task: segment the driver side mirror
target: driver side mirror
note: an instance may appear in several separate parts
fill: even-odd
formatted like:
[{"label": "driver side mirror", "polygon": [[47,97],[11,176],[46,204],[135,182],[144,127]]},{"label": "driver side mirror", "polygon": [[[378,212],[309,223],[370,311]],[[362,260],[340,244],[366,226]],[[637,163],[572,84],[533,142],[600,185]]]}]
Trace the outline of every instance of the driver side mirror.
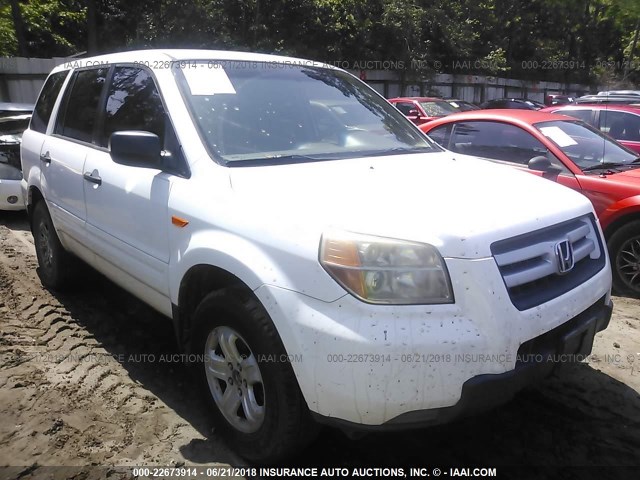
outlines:
[{"label": "driver side mirror", "polygon": [[562,170],[556,166],[555,167],[547,156],[537,156],[530,159],[528,163],[528,168],[535,171],[540,171],[546,173],[557,174],[561,172]]},{"label": "driver side mirror", "polygon": [[411,109],[410,111],[409,109],[408,116],[411,117],[415,117],[420,118],[421,116],[421,115],[418,109]]},{"label": "driver side mirror", "polygon": [[109,143],[111,156],[114,162],[124,165],[131,166],[149,168],[161,168],[161,147],[159,137],[155,134],[145,131],[119,131],[115,132],[111,135]]}]

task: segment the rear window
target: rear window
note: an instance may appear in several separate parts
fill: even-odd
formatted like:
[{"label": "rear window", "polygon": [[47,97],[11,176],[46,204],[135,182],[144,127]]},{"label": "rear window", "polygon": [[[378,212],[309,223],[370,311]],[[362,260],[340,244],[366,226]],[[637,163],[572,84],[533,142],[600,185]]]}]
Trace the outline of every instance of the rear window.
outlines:
[{"label": "rear window", "polygon": [[30,125],[31,129],[43,133],[45,133],[57,98],[67,75],[69,71],[64,71],[51,74],[45,83],[35,107]]}]

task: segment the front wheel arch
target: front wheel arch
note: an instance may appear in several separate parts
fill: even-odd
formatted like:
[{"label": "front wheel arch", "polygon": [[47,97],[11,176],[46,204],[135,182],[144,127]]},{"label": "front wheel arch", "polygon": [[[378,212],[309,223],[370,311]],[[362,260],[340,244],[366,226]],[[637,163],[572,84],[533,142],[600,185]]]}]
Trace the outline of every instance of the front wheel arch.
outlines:
[{"label": "front wheel arch", "polygon": [[[271,463],[285,459],[306,446],[316,436],[317,428],[310,414],[291,364],[281,360],[287,357],[285,348],[275,326],[263,306],[252,292],[239,288],[227,288],[211,292],[200,302],[193,315],[193,330],[190,341],[190,353],[203,356],[189,365],[204,395],[215,423],[231,446],[242,456],[254,462]],[[258,361],[251,364],[259,368],[260,375],[252,377],[263,383],[262,390],[263,399],[257,403],[264,407],[263,418],[257,428],[243,430],[229,420],[229,411],[223,414],[220,404],[220,395],[215,396],[211,383],[221,376],[208,377],[206,372],[208,359],[212,358],[210,345],[211,335],[217,333],[235,332],[247,348],[244,352],[246,357]],[[237,379],[243,380],[241,371],[236,372],[238,365],[231,365],[225,378],[239,377],[232,383],[222,380],[223,393],[230,387],[236,388]],[[222,350],[213,356],[215,363],[223,366],[228,362],[219,362]]]}]

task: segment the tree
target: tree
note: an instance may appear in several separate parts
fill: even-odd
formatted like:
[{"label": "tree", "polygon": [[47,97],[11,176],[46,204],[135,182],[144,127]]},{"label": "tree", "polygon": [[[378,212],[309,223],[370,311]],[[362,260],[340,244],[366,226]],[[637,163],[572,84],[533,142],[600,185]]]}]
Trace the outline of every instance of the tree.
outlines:
[{"label": "tree", "polygon": [[9,3],[11,8],[11,12],[15,34],[15,37],[17,41],[18,53],[20,56],[27,57],[28,55],[28,50],[27,43],[25,35],[25,29],[22,14],[18,0],[10,0]]}]

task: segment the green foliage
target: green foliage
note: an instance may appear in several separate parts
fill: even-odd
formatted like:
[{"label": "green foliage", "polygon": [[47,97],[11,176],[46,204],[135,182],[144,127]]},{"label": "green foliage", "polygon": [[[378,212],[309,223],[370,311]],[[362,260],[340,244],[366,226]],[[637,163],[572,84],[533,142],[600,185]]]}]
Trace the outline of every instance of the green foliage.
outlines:
[{"label": "green foliage", "polygon": [[[90,29],[97,33],[98,44],[95,53],[137,48],[163,47],[216,48],[282,53],[351,65],[365,61],[404,66],[407,75],[430,75],[423,70],[425,65],[440,65],[439,70],[451,73],[505,74],[520,78],[584,82],[624,75],[637,80],[640,75],[640,60],[625,71],[625,62],[634,56],[640,58],[637,31],[640,25],[640,0],[401,0],[199,0],[189,2],[174,0],[150,0],[142,3],[122,0],[21,0],[20,5],[29,55],[42,57],[77,53],[87,49],[87,34]],[[0,0],[0,55],[17,55],[18,43],[10,6],[11,0]],[[94,5],[97,13],[95,24],[87,25],[87,5]],[[531,65],[546,66],[551,68],[531,68]]]},{"label": "green foliage", "polygon": [[[27,2],[18,2],[25,30],[26,50],[30,56],[45,57],[73,54],[84,45],[86,33],[85,23],[86,17],[86,11],[81,0],[31,0]],[[18,41],[16,37],[14,21],[11,14],[10,2],[6,0],[0,0],[0,55],[16,55],[18,51]]]},{"label": "green foliage", "polygon": [[13,21],[11,15],[11,9],[8,2],[0,2],[0,56],[9,56],[17,54],[17,43]]}]

